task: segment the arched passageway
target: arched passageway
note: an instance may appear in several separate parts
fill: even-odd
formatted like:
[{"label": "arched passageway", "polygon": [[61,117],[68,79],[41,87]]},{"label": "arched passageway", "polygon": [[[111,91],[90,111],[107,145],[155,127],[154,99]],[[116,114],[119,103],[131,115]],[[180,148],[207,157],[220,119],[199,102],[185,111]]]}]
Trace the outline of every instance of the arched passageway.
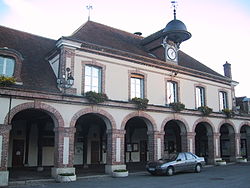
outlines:
[{"label": "arched passageway", "polygon": [[[54,121],[50,115],[46,112],[42,110],[34,109],[26,109],[19,112],[14,115],[11,121],[12,128],[10,132],[9,142],[8,157],[8,166],[10,170],[10,180],[14,178],[17,179],[26,179],[31,177],[42,176],[50,177],[50,167],[54,166],[55,135],[54,131],[55,125]],[[42,173],[37,171],[44,171]]]},{"label": "arched passageway", "polygon": [[[93,113],[89,113],[79,117],[76,122],[76,127],[75,140],[74,165],[79,168],[91,171],[91,170],[95,171],[99,171],[104,173],[104,166],[107,162],[107,126],[105,122],[107,120],[102,115]],[[111,147],[113,146],[108,146]]]},{"label": "arched passageway", "polygon": [[195,130],[195,154],[199,156],[204,157],[207,163],[213,163],[214,155],[213,133],[212,128],[210,124],[206,122],[201,122],[197,124]]},{"label": "arched passageway", "polygon": [[227,161],[234,161],[235,155],[235,144],[236,146],[235,139],[235,132],[233,127],[229,124],[223,124],[220,128],[220,143],[221,155],[222,159],[226,160]]},{"label": "arched passageway", "polygon": [[187,151],[187,144],[186,129],[185,124],[180,121],[176,120],[172,120],[167,122],[164,128],[164,154],[169,154],[173,152],[176,152]]},{"label": "arched passageway", "polygon": [[240,130],[240,156],[247,158],[248,158],[249,161],[250,159],[250,126],[248,125],[243,125]]},{"label": "arched passageway", "polygon": [[141,163],[145,163],[148,159],[148,138],[147,131],[148,133],[147,125],[144,120],[143,118],[137,117],[133,117],[127,121],[125,128],[126,132],[125,137],[125,162],[128,163],[134,162]]}]

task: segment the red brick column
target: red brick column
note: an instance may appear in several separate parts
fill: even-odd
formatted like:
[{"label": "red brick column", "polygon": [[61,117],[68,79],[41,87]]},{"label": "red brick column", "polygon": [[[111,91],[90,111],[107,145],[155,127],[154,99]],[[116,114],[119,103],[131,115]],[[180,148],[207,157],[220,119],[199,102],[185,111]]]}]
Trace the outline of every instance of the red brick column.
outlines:
[{"label": "red brick column", "polygon": [[187,152],[188,150],[188,146],[187,133],[182,133],[180,134],[181,138],[181,148],[182,152]]},{"label": "red brick column", "polygon": [[52,176],[54,177],[59,173],[68,172],[70,173],[75,171],[73,167],[74,153],[74,141],[75,131],[76,131],[75,127],[57,127],[54,129],[55,135],[55,143],[54,162],[54,167],[52,170]]},{"label": "red brick column", "polygon": [[11,128],[11,125],[1,124],[0,125],[0,178],[0,187],[2,186],[6,186],[8,185],[9,173],[7,170],[8,160],[9,141],[9,136]]},{"label": "red brick column", "polygon": [[[108,130],[107,133],[107,164],[110,165],[115,165],[124,164],[124,151],[125,145],[124,147],[125,141],[125,132],[127,131],[123,130],[114,129],[112,130]],[[117,153],[118,152],[120,153]]]},{"label": "red brick column", "polygon": [[188,132],[186,133],[187,137],[187,151],[190,152],[195,153],[195,137],[196,133],[192,132]]},{"label": "red brick column", "polygon": [[246,138],[247,142],[246,140],[247,144],[247,158],[249,162],[250,158],[250,133],[248,133],[246,134]]},{"label": "red brick column", "polygon": [[0,165],[0,171],[5,171],[7,170],[8,158],[9,142],[9,136],[11,128],[11,125],[6,125],[0,124],[0,139],[1,137],[0,143],[2,143],[1,147],[0,145],[1,150],[0,153],[1,157],[0,160],[1,158]]},{"label": "red brick column", "polygon": [[164,133],[162,133],[158,131],[149,131],[147,132],[148,136],[148,143],[149,157],[148,161],[153,161],[158,159],[162,157],[164,153]]},{"label": "red brick column", "polygon": [[233,133],[229,135],[230,141],[230,161],[236,161],[236,158],[239,157],[240,157],[240,137],[241,137],[240,133]]},{"label": "red brick column", "polygon": [[105,172],[110,174],[113,170],[118,169],[122,169],[126,168],[125,161],[124,162],[125,146],[125,132],[127,131],[123,130],[114,129],[112,130],[108,130],[107,133],[107,163],[105,167]]},{"label": "red brick column", "polygon": [[220,133],[213,133],[211,134],[207,134],[208,140],[208,159],[207,163],[210,164],[214,164],[216,159],[216,158],[220,158]]}]

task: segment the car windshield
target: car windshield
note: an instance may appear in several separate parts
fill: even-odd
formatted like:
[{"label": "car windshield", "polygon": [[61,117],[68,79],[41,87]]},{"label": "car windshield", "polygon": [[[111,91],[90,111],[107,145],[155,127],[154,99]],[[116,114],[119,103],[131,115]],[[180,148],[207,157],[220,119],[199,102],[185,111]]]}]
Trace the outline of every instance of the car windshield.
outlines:
[{"label": "car windshield", "polygon": [[162,160],[171,160],[171,161],[176,159],[178,155],[178,153],[169,153],[171,154],[167,154],[163,156]]}]

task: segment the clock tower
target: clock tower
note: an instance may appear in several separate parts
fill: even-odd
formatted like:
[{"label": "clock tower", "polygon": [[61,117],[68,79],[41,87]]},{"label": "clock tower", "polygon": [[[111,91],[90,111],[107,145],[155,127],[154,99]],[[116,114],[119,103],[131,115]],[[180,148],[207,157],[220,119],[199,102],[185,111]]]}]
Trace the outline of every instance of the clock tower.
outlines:
[{"label": "clock tower", "polygon": [[162,44],[165,49],[165,57],[166,61],[169,61],[178,64],[178,52],[180,45],[182,42],[191,38],[191,33],[188,32],[186,27],[184,23],[181,21],[176,19],[176,12],[177,2],[175,1],[171,1],[172,5],[174,9],[174,20],[171,21],[167,24],[162,33],[163,39],[163,44]]}]

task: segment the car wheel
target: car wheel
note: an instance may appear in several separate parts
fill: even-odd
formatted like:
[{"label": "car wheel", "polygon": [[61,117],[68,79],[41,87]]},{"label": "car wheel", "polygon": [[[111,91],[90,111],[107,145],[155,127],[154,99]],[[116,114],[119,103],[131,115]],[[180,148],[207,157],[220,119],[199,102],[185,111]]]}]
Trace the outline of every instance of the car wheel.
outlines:
[{"label": "car wheel", "polygon": [[166,173],[168,176],[172,176],[174,174],[174,170],[173,167],[168,167]]},{"label": "car wheel", "polygon": [[196,173],[200,173],[201,171],[201,165],[199,164],[198,163],[195,167],[195,171]]}]

